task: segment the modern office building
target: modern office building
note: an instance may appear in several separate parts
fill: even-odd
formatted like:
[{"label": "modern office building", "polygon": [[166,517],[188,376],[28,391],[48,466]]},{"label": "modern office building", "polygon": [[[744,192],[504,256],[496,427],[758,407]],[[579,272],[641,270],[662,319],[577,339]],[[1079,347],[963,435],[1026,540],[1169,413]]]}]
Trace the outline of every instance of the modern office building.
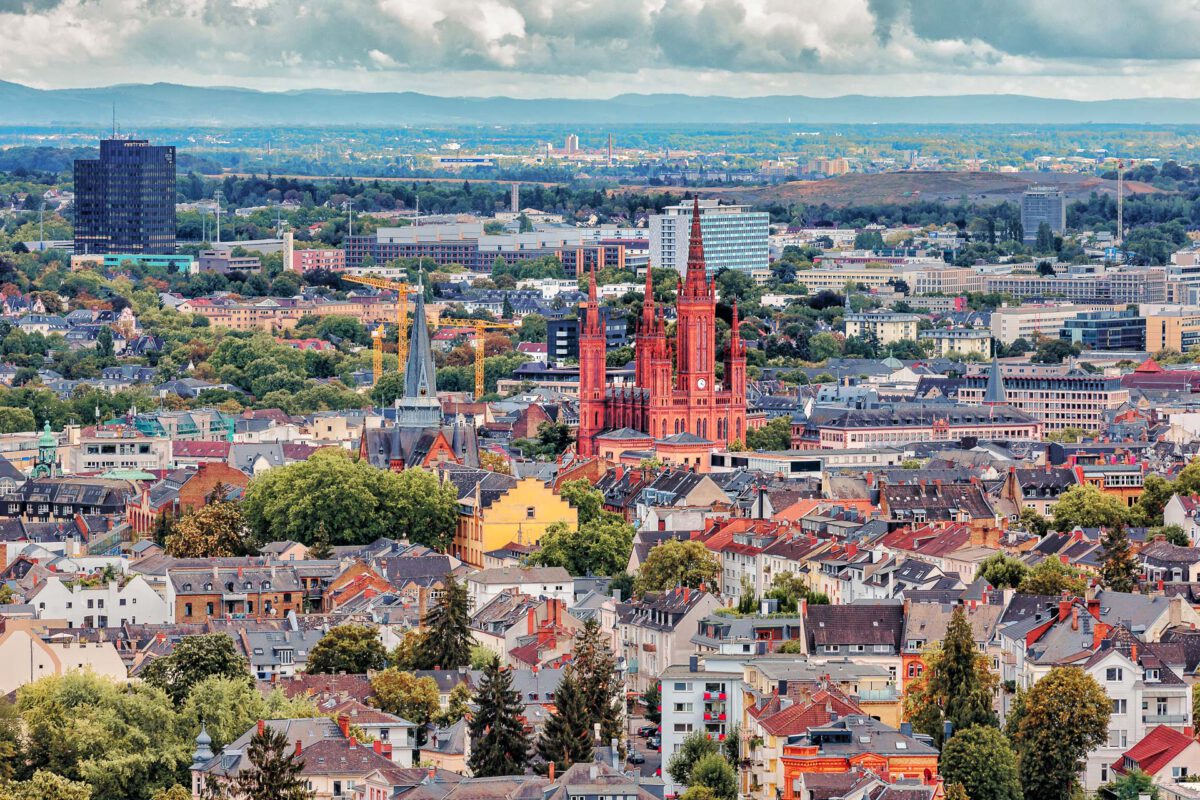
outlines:
[{"label": "modern office building", "polygon": [[1141,351],[1146,345],[1146,322],[1134,308],[1120,311],[1091,311],[1082,313],[1073,318],[1065,320],[1059,335],[1064,340],[1091,350],[1112,351]]},{"label": "modern office building", "polygon": [[[750,211],[746,205],[721,205],[715,200],[699,200],[700,222],[704,245],[704,258],[710,276],[723,269],[749,271],[769,267],[769,213]],[[689,252],[689,236],[693,207],[692,203],[665,207],[664,213],[650,216],[650,262],[654,267],[674,269],[682,275],[686,272]]]},{"label": "modern office building", "polygon": [[144,140],[101,140],[99,159],[79,159],[74,162],[75,214],[74,222],[75,254],[174,254],[176,249],[176,156],[174,147],[153,145]]},{"label": "modern office building", "polygon": [[1064,193],[1055,187],[1033,187],[1023,194],[1021,202],[1021,218],[1024,240],[1028,242],[1036,241],[1038,228],[1044,221],[1053,233],[1062,233],[1065,229],[1066,215],[1066,201]]},{"label": "modern office building", "polygon": [[1063,304],[1059,305],[1024,305],[1016,307],[1000,308],[992,312],[990,319],[991,335],[1004,345],[1010,345],[1020,337],[1031,342],[1038,335],[1056,337],[1066,320],[1073,318],[1082,313],[1095,310],[1120,310],[1110,305],[1090,305]]},{"label": "modern office building", "polygon": [[1145,349],[1152,353],[1170,350],[1185,353],[1200,345],[1200,307],[1194,306],[1162,307],[1143,307],[1143,317],[1145,321]]},{"label": "modern office building", "polygon": [[[583,315],[582,307],[577,315],[568,315],[561,318],[547,320],[547,339],[548,361],[552,364],[561,364],[568,361],[577,361],[579,357],[579,336]],[[599,310],[605,334],[606,352],[628,345],[628,324],[623,309],[611,306],[601,306]]]},{"label": "modern office building", "polygon": [[1035,274],[1013,274],[988,276],[985,280],[985,291],[1009,294],[1022,299],[1052,299],[1071,302],[1124,304],[1131,303],[1161,303],[1167,301],[1167,284],[1166,271],[1160,267],[1148,268],[1126,268],[1093,274],[1044,276]]},{"label": "modern office building", "polygon": [[1122,386],[1120,377],[1089,373],[1067,365],[995,364],[979,365],[969,368],[958,396],[960,403],[981,405],[1003,404],[1027,413],[1043,423],[1046,434],[1074,427],[1088,432],[1104,430],[1109,412],[1129,402],[1131,392]]}]

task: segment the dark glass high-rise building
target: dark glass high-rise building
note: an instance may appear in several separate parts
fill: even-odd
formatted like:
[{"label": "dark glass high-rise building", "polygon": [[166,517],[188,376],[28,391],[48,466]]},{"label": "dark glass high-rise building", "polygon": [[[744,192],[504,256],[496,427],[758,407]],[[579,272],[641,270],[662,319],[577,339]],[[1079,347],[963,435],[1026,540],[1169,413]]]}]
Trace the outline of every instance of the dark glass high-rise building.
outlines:
[{"label": "dark glass high-rise building", "polygon": [[76,254],[174,254],[176,250],[176,157],[175,147],[150,145],[146,140],[101,140],[99,159],[77,159],[74,164],[75,213],[74,236]]}]

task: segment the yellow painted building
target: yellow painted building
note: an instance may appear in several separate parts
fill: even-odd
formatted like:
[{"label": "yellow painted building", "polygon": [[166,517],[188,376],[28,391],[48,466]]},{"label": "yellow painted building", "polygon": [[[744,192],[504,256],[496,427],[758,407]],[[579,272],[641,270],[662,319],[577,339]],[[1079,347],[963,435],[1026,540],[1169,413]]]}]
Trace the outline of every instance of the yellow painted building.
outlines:
[{"label": "yellow painted building", "polygon": [[536,545],[551,524],[561,522],[571,526],[579,524],[577,510],[535,477],[518,479],[484,470],[453,468],[442,473],[457,486],[459,497],[459,518],[450,554],[475,567],[484,568],[484,553],[502,548],[511,543]]}]

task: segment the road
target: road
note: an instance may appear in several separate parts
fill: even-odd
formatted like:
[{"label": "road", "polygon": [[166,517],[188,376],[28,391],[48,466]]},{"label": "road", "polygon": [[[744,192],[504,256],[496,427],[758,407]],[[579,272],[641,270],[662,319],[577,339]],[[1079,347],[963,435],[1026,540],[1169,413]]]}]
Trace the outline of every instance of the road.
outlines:
[{"label": "road", "polygon": [[631,750],[635,750],[645,757],[645,763],[638,766],[640,773],[643,777],[656,777],[661,764],[661,753],[650,750],[646,747],[647,740],[636,735],[635,730],[650,723],[642,717],[630,717],[629,740]]}]

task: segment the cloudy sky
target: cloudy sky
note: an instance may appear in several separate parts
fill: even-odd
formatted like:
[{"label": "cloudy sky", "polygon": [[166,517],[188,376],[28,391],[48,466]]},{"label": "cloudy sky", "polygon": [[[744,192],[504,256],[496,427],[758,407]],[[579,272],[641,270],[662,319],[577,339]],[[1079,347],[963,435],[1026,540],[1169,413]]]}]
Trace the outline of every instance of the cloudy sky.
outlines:
[{"label": "cloudy sky", "polygon": [[46,88],[162,81],[275,89],[339,87],[368,91],[418,91],[447,95],[603,97],[623,92],[671,92],[740,95],[942,94],[1005,92],[1084,99],[1155,96],[1200,97],[1200,0],[0,0],[0,79]]}]

